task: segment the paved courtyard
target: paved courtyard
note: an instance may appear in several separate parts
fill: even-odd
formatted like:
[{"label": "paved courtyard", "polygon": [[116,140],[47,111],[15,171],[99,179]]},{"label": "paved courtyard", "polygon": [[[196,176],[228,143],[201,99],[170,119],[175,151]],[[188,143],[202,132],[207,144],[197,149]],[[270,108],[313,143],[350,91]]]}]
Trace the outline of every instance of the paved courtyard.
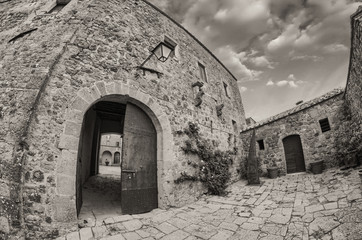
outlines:
[{"label": "paved courtyard", "polygon": [[101,220],[91,221],[78,231],[58,239],[65,240],[104,239],[108,240],[137,239],[168,239],[172,240],[185,239],[189,240],[196,239],[213,239],[217,240],[234,239],[256,240],[308,239],[339,240],[362,239],[362,207],[361,184],[357,170],[352,169],[343,171],[336,169],[331,169],[319,175],[303,174],[289,175],[275,179],[261,179],[265,182],[260,186],[247,186],[245,181],[240,181],[228,187],[230,192],[227,197],[211,196],[205,196],[195,203],[184,207],[165,210],[156,209],[149,213],[137,215],[121,215]]}]

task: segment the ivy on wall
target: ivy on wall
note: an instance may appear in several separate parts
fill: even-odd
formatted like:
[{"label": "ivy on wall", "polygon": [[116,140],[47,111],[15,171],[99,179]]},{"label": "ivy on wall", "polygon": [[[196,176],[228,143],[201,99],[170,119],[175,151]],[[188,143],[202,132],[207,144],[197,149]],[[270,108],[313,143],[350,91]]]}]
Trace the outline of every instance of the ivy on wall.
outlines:
[{"label": "ivy on wall", "polygon": [[188,162],[196,169],[196,175],[190,175],[185,172],[182,172],[180,177],[173,182],[180,183],[186,181],[201,181],[208,190],[208,194],[219,195],[224,195],[227,184],[230,178],[229,166],[233,163],[233,155],[236,155],[235,151],[223,151],[215,149],[211,141],[202,137],[199,132],[199,127],[190,121],[187,128],[182,133],[186,134],[189,139],[185,141],[185,145],[181,149],[187,154],[194,154],[198,156],[201,162],[197,163]]}]

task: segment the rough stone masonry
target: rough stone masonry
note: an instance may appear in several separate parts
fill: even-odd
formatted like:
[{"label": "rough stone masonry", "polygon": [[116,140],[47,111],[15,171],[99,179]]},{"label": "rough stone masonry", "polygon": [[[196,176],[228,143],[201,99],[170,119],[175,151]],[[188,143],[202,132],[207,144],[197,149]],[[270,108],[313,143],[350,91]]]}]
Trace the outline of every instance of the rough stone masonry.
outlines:
[{"label": "rough stone masonry", "polygon": [[[0,121],[0,239],[51,239],[66,231],[77,227],[76,200],[76,175],[78,147],[83,144],[80,140],[84,115],[98,101],[120,101],[133,103],[142,109],[152,120],[157,131],[158,204],[160,208],[179,207],[196,200],[205,190],[199,182],[173,183],[183,171],[192,173],[195,169],[189,164],[191,158],[182,151],[186,138],[181,132],[192,122],[198,124],[201,134],[221,150],[236,150],[231,170],[232,180],[238,180],[243,152],[238,132],[245,126],[244,111],[236,80],[217,58],[185,29],[148,3],[140,0],[104,1],[91,0],[51,1],[10,0],[0,2],[0,82],[1,86]],[[352,112],[352,122],[360,127],[352,134],[360,134],[361,130],[361,52],[361,8],[352,18],[352,39],[350,68],[345,96]],[[151,51],[161,42],[173,43],[174,53],[164,64],[150,55]],[[87,136],[92,140],[93,132]]]},{"label": "rough stone masonry", "polygon": [[[185,135],[179,134],[190,122],[198,124],[201,134],[221,150],[234,150],[240,143],[238,132],[245,123],[243,106],[235,78],[209,50],[183,28],[147,2],[138,0],[124,1],[87,1],[81,0],[63,1],[66,5],[58,1],[33,1],[22,0],[0,2],[0,74],[1,92],[0,117],[1,121],[0,146],[1,161],[0,176],[1,203],[0,212],[0,238],[24,236],[28,239],[44,239],[56,237],[61,231],[69,226],[76,226],[76,179],[77,155],[84,113],[96,102],[103,100],[131,102],[144,110],[154,122],[157,132],[158,206],[163,209],[195,201],[205,190],[200,182],[173,183],[183,171],[191,173],[196,170],[188,164],[190,160],[181,149],[186,139]],[[174,43],[174,54],[163,64],[152,55],[140,69],[141,64],[151,55],[151,51],[162,41]],[[240,149],[234,156],[235,160],[230,169],[233,180],[237,180],[241,153]],[[201,97],[202,102],[196,106],[195,100],[201,90],[205,93]],[[225,106],[217,113],[216,106]],[[203,66],[205,74],[199,74]],[[94,136],[89,132],[88,139]]]}]

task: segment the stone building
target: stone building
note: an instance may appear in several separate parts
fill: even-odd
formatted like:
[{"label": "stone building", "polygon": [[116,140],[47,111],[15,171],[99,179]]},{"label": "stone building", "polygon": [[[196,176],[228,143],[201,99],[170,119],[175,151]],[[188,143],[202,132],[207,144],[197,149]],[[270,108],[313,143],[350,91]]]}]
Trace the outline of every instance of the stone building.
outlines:
[{"label": "stone building", "polygon": [[[205,190],[201,183],[190,181],[175,183],[181,173],[195,171],[189,163],[192,156],[184,153],[183,148],[188,138],[184,133],[190,122],[197,124],[203,137],[213,142],[216,149],[235,151],[234,160],[230,170],[233,181],[239,179],[240,159],[245,154],[240,147],[247,139],[237,137],[246,124],[242,102],[235,78],[213,54],[185,29],[145,0],[99,1],[69,0],[9,1],[1,2],[0,17],[0,81],[2,90],[0,108],[0,238],[50,239],[77,227],[77,215],[81,209],[83,185],[90,176],[97,175],[99,167],[100,136],[111,133],[122,134],[122,177],[119,189],[122,193],[122,209],[129,213],[183,205],[197,199]],[[314,109],[325,109],[331,128],[329,133],[317,135],[322,145],[338,121],[327,113],[328,109],[338,108],[345,96],[352,112],[351,124],[361,124],[360,102],[361,92],[361,10],[352,17],[353,33],[349,76],[345,94],[338,93],[279,120],[288,124],[287,119],[296,118]],[[134,198],[146,199],[141,205],[146,207],[140,210],[135,202]],[[171,54],[167,59],[159,55],[161,47]],[[347,136],[359,136],[360,128]],[[319,156],[311,151],[306,156]]]},{"label": "stone building", "polygon": [[[189,122],[196,123],[200,128],[200,133],[215,144],[221,150],[235,149],[240,143],[236,136],[245,122],[243,106],[235,78],[213,54],[185,29],[149,3],[142,0],[116,1],[52,0],[28,1],[2,1],[0,12],[0,74],[1,92],[0,119],[1,123],[0,144],[1,163],[0,172],[0,238],[4,239],[24,236],[28,239],[48,239],[77,227],[77,218],[82,202],[82,187],[89,177],[98,173],[99,161],[99,140],[101,135],[107,133],[123,134],[122,184],[118,187],[125,199],[121,200],[128,213],[183,205],[193,201],[205,191],[201,183],[197,182],[174,183],[182,171],[194,171],[188,164],[189,157],[182,149],[187,138],[183,132]],[[230,169],[233,180],[237,180],[241,153],[239,149],[234,156],[235,160]],[[159,52],[157,47],[166,47],[172,51],[168,59],[156,57]],[[146,200],[141,205],[146,209],[135,209],[132,200],[135,196]]]},{"label": "stone building", "polygon": [[240,133],[243,140],[244,149],[248,150],[250,134],[254,128],[256,131],[257,154],[261,161],[261,168],[265,174],[267,167],[275,163],[279,169],[281,174],[292,173],[306,171],[311,162],[315,162],[321,160],[325,161],[328,168],[336,165],[334,160],[335,150],[335,141],[338,136],[338,127],[341,123],[338,113],[341,109],[343,102],[343,91],[337,89],[318,98],[299,105],[294,108],[269,118],[264,121],[256,123],[251,127],[245,129]]},{"label": "stone building", "polygon": [[100,165],[106,165],[106,161],[110,165],[120,165],[121,161],[122,141],[122,135],[118,134],[105,134],[101,136],[99,149],[99,157],[98,155]]}]

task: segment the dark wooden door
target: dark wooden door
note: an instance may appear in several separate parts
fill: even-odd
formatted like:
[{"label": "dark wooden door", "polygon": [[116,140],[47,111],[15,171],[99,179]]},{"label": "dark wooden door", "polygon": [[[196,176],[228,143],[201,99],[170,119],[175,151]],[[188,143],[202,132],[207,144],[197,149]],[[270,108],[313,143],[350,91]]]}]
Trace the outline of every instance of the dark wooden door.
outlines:
[{"label": "dark wooden door", "polygon": [[301,172],[305,171],[305,164],[302,146],[300,136],[298,135],[292,135],[283,139],[283,143],[286,161],[287,169],[287,173],[290,173]]},{"label": "dark wooden door", "polygon": [[147,212],[158,207],[157,190],[157,140],[156,131],[151,120],[141,109],[136,106],[131,104],[127,104],[124,125],[124,134],[122,152],[122,162],[121,166],[122,172],[122,186],[121,201],[122,213],[127,214],[133,214]]}]

